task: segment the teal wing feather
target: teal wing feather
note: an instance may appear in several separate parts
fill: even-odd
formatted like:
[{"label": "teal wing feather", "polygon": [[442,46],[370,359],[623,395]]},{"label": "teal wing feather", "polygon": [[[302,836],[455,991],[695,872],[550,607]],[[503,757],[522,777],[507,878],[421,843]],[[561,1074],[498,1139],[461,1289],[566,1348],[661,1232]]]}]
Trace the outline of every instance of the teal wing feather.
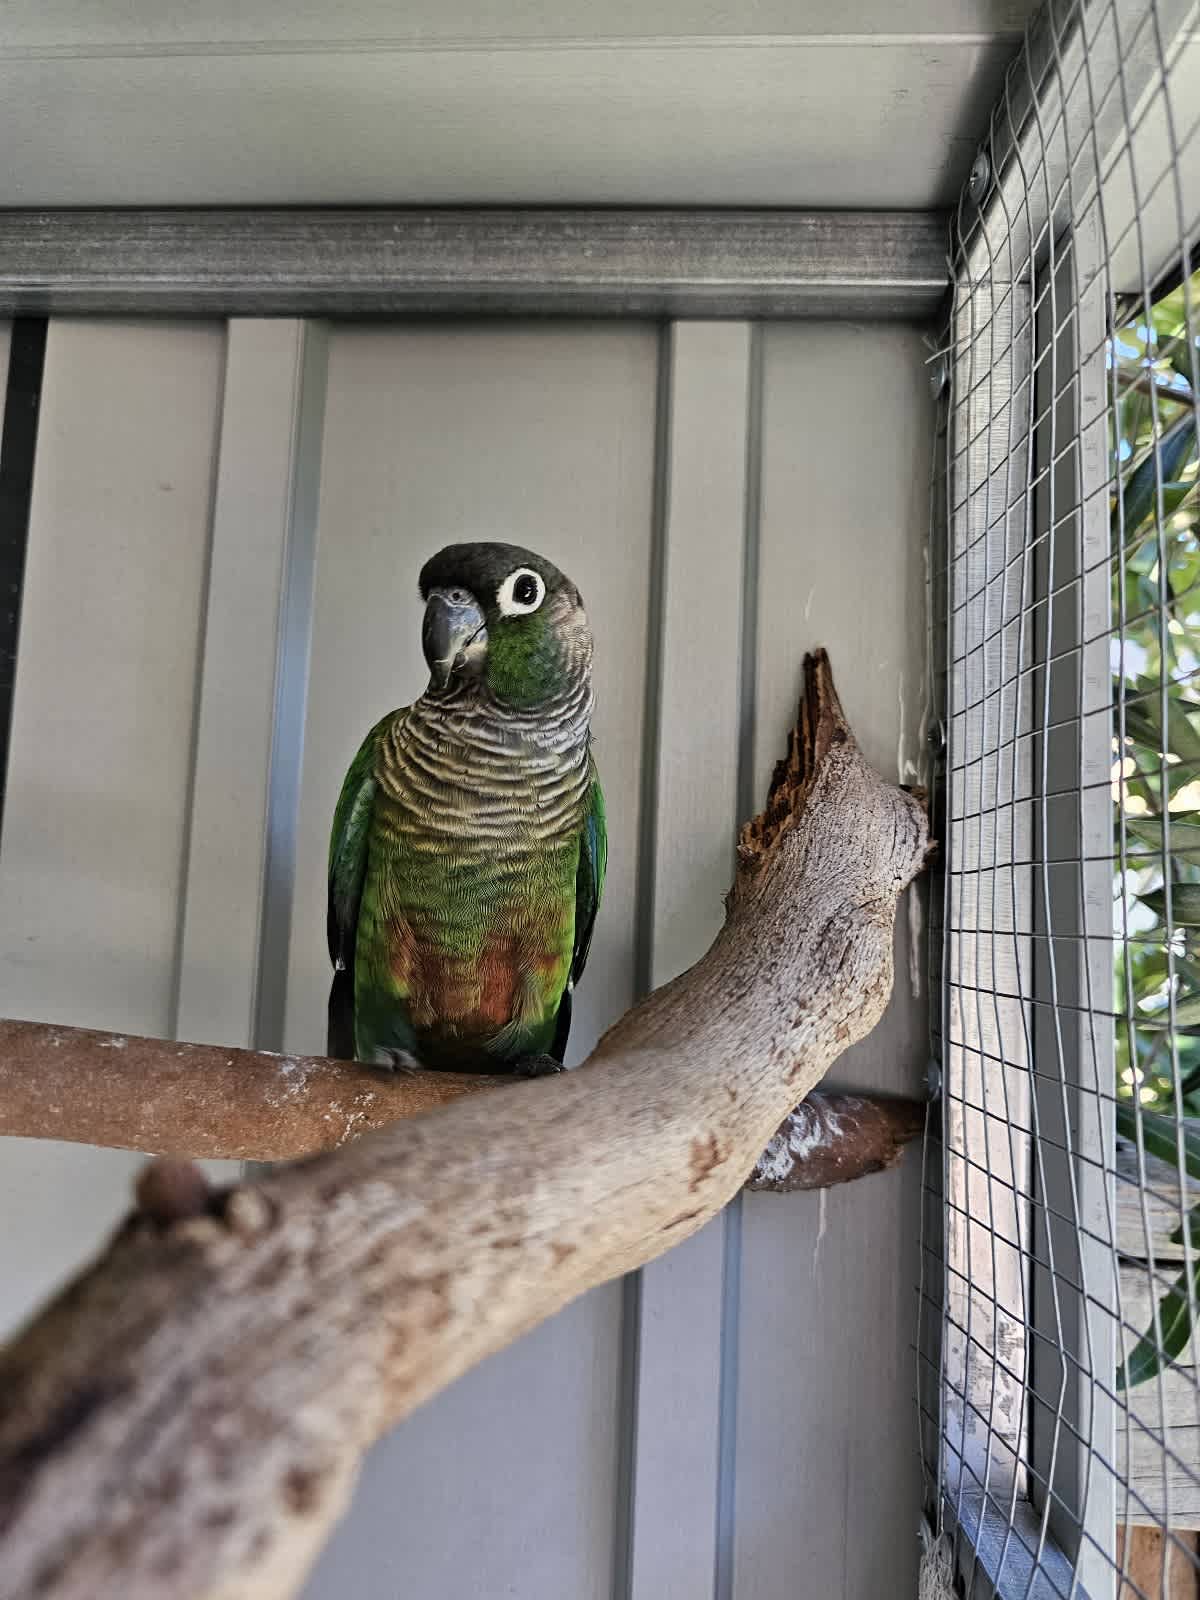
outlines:
[{"label": "teal wing feather", "polygon": [[367,867],[370,829],[376,795],[375,762],[379,739],[396,714],[392,712],[373,727],[355,755],[342,786],[332,824],[328,869],[327,939],[334,975],[329,998],[327,1052],[332,1056],[354,1060],[354,958],[359,911]]},{"label": "teal wing feather", "polygon": [[607,830],[605,801],[595,766],[592,762],[589,795],[581,833],[576,882],[575,931],[569,981],[561,999],[550,1054],[560,1062],[564,1057],[571,1024],[573,987],[585,969],[589,954],[596,919],[602,897],[607,865]]},{"label": "teal wing feather", "polygon": [[575,935],[571,971],[572,984],[577,982],[584,970],[589,955],[593,931],[602,897],[607,864],[607,827],[605,802],[597,771],[592,762],[588,807],[584,821],[576,883]]}]

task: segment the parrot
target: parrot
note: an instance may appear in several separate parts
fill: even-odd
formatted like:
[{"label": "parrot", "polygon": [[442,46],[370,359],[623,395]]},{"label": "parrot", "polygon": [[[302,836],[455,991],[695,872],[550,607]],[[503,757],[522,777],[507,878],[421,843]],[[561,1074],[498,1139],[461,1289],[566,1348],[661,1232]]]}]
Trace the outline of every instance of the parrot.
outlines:
[{"label": "parrot", "polygon": [[420,697],[374,724],[350,765],[335,808],[329,848],[327,936],[333,974],[328,1003],[328,1054],[386,1067],[503,1073],[532,1078],[563,1070],[575,987],[587,962],[608,864],[605,802],[591,745],[593,635],[579,590],[553,563],[516,544],[477,542],[450,544],[428,560],[418,576],[423,613],[421,640],[430,680]]}]

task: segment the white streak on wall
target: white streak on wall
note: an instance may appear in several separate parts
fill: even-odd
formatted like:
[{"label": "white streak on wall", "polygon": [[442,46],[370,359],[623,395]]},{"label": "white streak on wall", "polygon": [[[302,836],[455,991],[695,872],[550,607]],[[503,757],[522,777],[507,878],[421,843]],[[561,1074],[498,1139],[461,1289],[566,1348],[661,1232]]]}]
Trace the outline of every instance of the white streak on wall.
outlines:
[{"label": "white streak on wall", "polygon": [[923,910],[920,888],[915,882],[907,890],[908,951],[909,986],[912,997],[919,1000],[922,992],[922,975],[921,966],[923,923]]},{"label": "white streak on wall", "polygon": [[827,1218],[827,1206],[828,1188],[823,1188],[819,1190],[818,1209],[818,1228],[814,1242],[812,1260],[812,1270],[815,1276],[818,1269],[821,1245],[826,1232]]}]

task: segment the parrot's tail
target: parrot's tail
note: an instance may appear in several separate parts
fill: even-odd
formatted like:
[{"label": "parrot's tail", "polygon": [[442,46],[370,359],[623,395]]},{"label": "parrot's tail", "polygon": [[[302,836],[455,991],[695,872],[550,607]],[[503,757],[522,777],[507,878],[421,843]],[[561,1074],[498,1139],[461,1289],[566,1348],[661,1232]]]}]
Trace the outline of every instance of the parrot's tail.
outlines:
[{"label": "parrot's tail", "polygon": [[349,970],[337,969],[333,976],[328,1004],[326,1053],[331,1057],[351,1061],[355,1060],[353,975]]}]

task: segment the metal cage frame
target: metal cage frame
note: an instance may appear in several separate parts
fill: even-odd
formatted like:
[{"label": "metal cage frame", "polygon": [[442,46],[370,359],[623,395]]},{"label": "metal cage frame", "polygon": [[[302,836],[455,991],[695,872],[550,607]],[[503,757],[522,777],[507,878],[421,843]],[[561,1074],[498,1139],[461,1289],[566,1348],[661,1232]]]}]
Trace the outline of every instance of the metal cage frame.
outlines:
[{"label": "metal cage frame", "polygon": [[[1173,124],[1169,79],[1193,21],[1185,0],[1058,1],[1042,10],[1011,73],[956,214],[941,426],[934,472],[933,695],[946,729],[935,829],[945,846],[939,893],[934,895],[931,961],[942,1004],[933,1039],[944,1085],[942,1143],[928,1147],[921,1358],[923,1447],[929,1505],[955,1545],[957,1571],[969,1597],[1140,1595],[1117,1551],[1117,1527],[1138,1519],[1126,1469],[1132,1420],[1115,1375],[1137,1333],[1122,1305],[1117,1253],[1113,974],[1112,641],[1124,628],[1110,614],[1110,428],[1116,391],[1109,342],[1120,322],[1114,285],[1128,281],[1149,308],[1152,283],[1173,264],[1189,274],[1188,236],[1200,217],[1187,215],[1179,169],[1197,143]],[[1151,188],[1138,187],[1147,165],[1160,174]]]}]

